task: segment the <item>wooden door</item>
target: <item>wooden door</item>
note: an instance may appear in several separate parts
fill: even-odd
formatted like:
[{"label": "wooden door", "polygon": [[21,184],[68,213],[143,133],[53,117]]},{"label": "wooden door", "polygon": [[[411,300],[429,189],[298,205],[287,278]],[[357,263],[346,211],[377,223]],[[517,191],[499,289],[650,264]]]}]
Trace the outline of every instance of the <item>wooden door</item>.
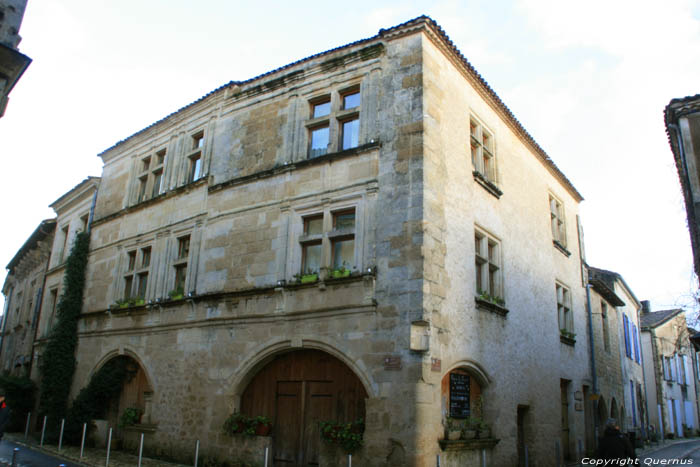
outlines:
[{"label": "wooden door", "polygon": [[570,459],[570,449],[569,445],[570,441],[569,415],[568,392],[568,382],[561,381],[560,387],[561,389],[561,432],[562,454],[564,459],[566,460]]},{"label": "wooden door", "polygon": [[273,458],[275,467],[319,466],[320,435],[319,421],[349,422],[365,416],[366,391],[357,376],[342,362],[329,354],[316,350],[300,350],[278,356],[261,369],[251,381],[241,396],[241,412],[250,416],[265,415],[273,419]]},{"label": "wooden door", "polygon": [[298,381],[277,381],[276,408],[276,414],[274,430],[276,442],[273,457],[273,462],[274,466],[294,466],[298,465],[299,444],[301,439],[302,421],[302,387],[303,383]]}]

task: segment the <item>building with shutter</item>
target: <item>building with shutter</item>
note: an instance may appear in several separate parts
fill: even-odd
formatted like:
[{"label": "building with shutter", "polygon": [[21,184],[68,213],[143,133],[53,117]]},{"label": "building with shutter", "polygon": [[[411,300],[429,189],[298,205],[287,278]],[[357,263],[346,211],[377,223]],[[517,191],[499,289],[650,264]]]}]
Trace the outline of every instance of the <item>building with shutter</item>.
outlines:
[{"label": "building with shutter", "polygon": [[645,355],[642,351],[641,338],[640,313],[642,306],[622,276],[618,273],[589,266],[589,281],[591,285],[591,311],[594,339],[597,380],[600,397],[597,401],[597,424],[601,433],[607,418],[613,418],[617,420],[623,432],[634,432],[637,439],[642,439],[646,434],[644,430],[647,411],[646,394],[643,365]]},{"label": "building with shutter", "polygon": [[697,400],[696,383],[697,379],[694,375],[693,361],[694,347],[690,341],[690,337],[683,309],[675,309],[650,312],[647,305],[641,315],[643,349],[645,356],[645,376],[648,394],[649,422],[655,429],[658,434],[667,437],[677,437],[694,436],[698,426]]},{"label": "building with shutter", "polygon": [[[363,422],[363,445],[352,454],[355,465],[436,465],[514,465],[529,459],[530,465],[551,466],[578,459],[594,448],[592,390],[587,333],[585,281],[578,209],[583,197],[432,19],[420,17],[356,42],[317,54],[244,81],[231,81],[102,152],[103,169],[94,209],[83,315],[79,325],[78,365],[72,390],[74,397],[102,365],[115,358],[127,358],[134,373],[119,398],[104,408],[103,418],[128,447],[144,432],[146,453],[189,460],[197,440],[203,457],[260,462],[267,447],[274,465],[342,465],[345,454],[338,446],[321,442],[320,422]],[[224,435],[222,425],[232,412],[273,419],[273,436]],[[480,420],[480,439],[448,440],[449,429]],[[131,407],[144,412],[136,425],[117,428],[119,416]],[[62,221],[53,247],[60,249]],[[67,203],[56,201],[57,213]]]}]

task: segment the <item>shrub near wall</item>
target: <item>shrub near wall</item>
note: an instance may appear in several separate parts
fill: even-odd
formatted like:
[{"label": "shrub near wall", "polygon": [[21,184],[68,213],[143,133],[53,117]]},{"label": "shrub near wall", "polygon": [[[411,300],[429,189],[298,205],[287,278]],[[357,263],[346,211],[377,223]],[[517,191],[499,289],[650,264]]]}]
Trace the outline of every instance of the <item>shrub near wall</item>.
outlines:
[{"label": "shrub near wall", "polygon": [[35,401],[36,385],[31,379],[15,377],[9,376],[0,376],[0,387],[4,388],[6,392],[6,401],[11,410],[11,416],[9,424],[6,431],[24,431],[25,427],[27,414],[33,410]]}]

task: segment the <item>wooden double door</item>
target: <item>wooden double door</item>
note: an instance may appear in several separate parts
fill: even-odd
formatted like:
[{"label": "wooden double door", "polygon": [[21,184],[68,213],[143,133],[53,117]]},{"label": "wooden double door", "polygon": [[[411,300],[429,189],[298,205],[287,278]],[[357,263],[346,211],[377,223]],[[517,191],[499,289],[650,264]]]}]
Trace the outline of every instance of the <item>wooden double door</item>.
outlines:
[{"label": "wooden double door", "polygon": [[319,425],[320,421],[349,422],[365,416],[366,391],[356,375],[342,362],[327,353],[315,350],[302,350],[278,356],[257,374],[243,393],[240,411],[250,416],[265,415],[273,419],[273,465],[286,467],[309,466],[319,466],[320,432]]}]

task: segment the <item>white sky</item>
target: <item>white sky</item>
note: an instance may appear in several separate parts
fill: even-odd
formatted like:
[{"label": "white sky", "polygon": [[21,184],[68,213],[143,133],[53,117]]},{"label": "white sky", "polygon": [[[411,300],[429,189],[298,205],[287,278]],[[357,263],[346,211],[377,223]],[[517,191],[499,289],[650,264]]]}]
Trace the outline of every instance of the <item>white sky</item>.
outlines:
[{"label": "white sky", "polygon": [[671,99],[700,93],[700,1],[468,1],[372,1],[336,2],[137,0],[29,0],[21,30],[20,50],[34,60],[13,91],[6,115],[0,121],[0,156],[5,167],[0,191],[5,221],[0,233],[0,263],[6,265],[42,219],[55,217],[48,205],[89,175],[101,176],[99,152],[229,81],[246,79],[318,52],[374,35],[379,31],[425,13],[435,19],[526,128],[585,197],[582,210],[589,264],[621,273],[639,299],[650,299],[654,310],[682,306],[691,311],[697,307],[692,296],[696,291],[686,217],[678,180],[663,123],[663,110]]}]

